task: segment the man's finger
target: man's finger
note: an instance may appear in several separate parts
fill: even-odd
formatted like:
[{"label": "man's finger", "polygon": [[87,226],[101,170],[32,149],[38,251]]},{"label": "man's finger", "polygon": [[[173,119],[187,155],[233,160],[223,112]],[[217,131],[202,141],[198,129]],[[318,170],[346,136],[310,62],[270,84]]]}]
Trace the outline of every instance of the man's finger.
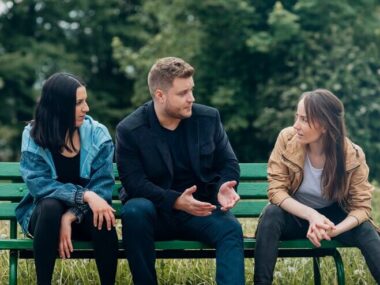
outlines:
[{"label": "man's finger", "polygon": [[195,191],[196,193],[197,187],[195,185],[191,187],[186,189],[183,193],[183,194],[188,195],[192,195]]},{"label": "man's finger", "polygon": [[227,186],[231,187],[235,187],[237,185],[237,181],[233,180],[232,181],[228,181],[227,184]]},{"label": "man's finger", "polygon": [[194,215],[199,216],[207,216],[213,214],[209,211],[195,210],[193,213]]},{"label": "man's finger", "polygon": [[195,207],[206,209],[212,209],[216,208],[216,206],[210,203],[206,202],[203,202],[195,199],[192,201],[192,205]]}]

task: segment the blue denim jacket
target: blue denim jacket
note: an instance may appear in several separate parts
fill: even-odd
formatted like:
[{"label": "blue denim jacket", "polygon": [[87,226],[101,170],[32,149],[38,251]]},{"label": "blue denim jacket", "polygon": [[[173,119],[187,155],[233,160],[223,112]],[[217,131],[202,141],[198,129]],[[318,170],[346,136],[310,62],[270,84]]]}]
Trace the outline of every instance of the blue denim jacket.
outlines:
[{"label": "blue denim jacket", "polygon": [[26,126],[23,132],[22,139],[20,170],[22,177],[27,186],[29,191],[16,208],[16,217],[21,226],[24,233],[31,236],[28,230],[30,219],[36,205],[41,199],[48,198],[54,198],[64,202],[77,217],[77,222],[81,222],[83,216],[89,209],[88,204],[83,201],[84,191],[94,191],[111,205],[112,199],[112,192],[114,183],[113,166],[113,160],[114,148],[111,137],[106,127],[93,119],[89,116],[86,116],[84,122],[79,129],[81,142],[80,157],[80,176],[85,182],[85,187],[68,183],[62,183],[56,180],[57,176],[55,167],[51,152],[47,149],[45,149],[36,144],[30,135],[31,128],[30,124]]}]

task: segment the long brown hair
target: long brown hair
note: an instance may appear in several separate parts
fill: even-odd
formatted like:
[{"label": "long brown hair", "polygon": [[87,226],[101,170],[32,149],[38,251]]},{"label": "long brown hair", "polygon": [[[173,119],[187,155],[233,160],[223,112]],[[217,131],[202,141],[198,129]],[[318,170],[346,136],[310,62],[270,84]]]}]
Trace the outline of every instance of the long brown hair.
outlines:
[{"label": "long brown hair", "polygon": [[317,89],[313,91],[303,93],[300,100],[304,99],[305,110],[309,124],[313,124],[317,123],[326,130],[322,137],[325,157],[326,157],[325,164],[323,170],[321,183],[323,191],[323,196],[329,199],[340,201],[343,199],[347,180],[345,162],[345,145],[346,129],[344,119],[344,107],[341,101],[331,92],[325,89]]}]

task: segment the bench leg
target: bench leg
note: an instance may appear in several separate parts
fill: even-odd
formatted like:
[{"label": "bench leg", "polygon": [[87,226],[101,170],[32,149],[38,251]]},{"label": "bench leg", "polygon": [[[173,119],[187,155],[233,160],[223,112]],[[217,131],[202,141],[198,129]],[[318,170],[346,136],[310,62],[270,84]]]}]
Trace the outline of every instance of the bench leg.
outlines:
[{"label": "bench leg", "polygon": [[345,285],[345,276],[344,267],[343,263],[342,258],[338,250],[336,248],[333,257],[335,262],[337,273],[337,281],[339,285]]},{"label": "bench leg", "polygon": [[18,256],[18,252],[15,250],[10,250],[9,255],[9,284],[12,285],[17,285],[17,270]]},{"label": "bench leg", "polygon": [[317,285],[321,285],[321,281],[320,266],[319,257],[313,257],[313,262],[314,278],[314,284]]}]

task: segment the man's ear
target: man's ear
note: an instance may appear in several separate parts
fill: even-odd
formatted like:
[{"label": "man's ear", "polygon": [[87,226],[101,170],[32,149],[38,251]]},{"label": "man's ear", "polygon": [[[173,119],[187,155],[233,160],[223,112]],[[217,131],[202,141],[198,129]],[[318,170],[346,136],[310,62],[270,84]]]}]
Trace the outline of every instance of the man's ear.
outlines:
[{"label": "man's ear", "polygon": [[164,101],[165,94],[164,93],[161,89],[156,89],[155,93],[154,94],[155,101],[159,103],[163,103]]}]

